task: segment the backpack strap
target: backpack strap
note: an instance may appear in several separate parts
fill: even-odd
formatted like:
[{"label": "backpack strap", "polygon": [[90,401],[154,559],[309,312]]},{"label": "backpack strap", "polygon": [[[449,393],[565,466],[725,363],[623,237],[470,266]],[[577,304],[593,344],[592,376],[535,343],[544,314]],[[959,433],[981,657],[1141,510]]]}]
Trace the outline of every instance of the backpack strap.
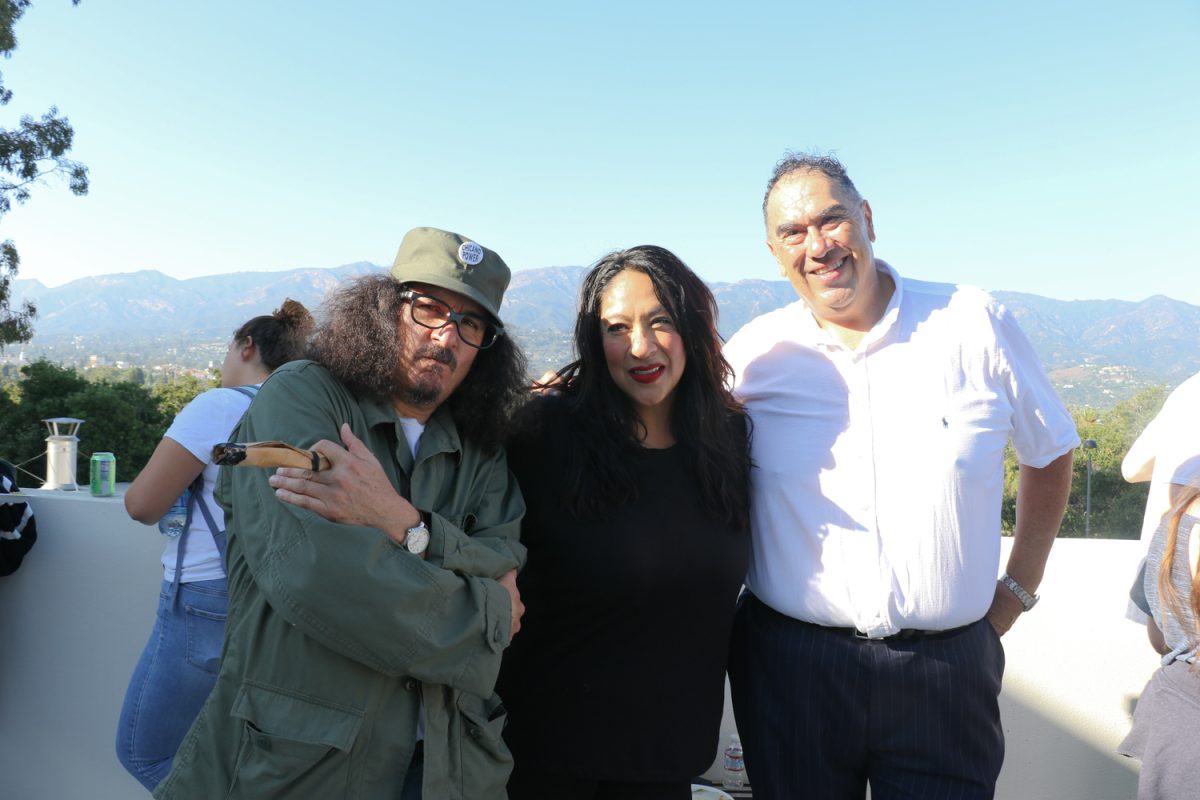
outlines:
[{"label": "backpack strap", "polygon": [[[170,590],[171,603],[174,604],[178,596],[178,588],[180,584],[187,537],[190,529],[194,506],[198,500],[208,521],[211,517],[205,508],[201,494],[203,490],[203,468],[188,488],[188,500],[184,527],[178,538],[175,570]],[[222,543],[217,546],[224,563],[223,534]],[[210,530],[213,524],[210,522]]]},{"label": "backpack strap", "polygon": [[[194,506],[198,505],[208,527],[218,551],[223,570],[227,572],[226,559],[226,534],[224,529],[219,528],[212,513],[203,498],[204,479],[202,470],[188,488],[189,496],[184,528],[180,535],[177,547],[175,572],[170,591],[172,604],[178,596],[187,537],[191,524]],[[230,389],[253,399],[260,387],[256,385],[241,385]]]},{"label": "backpack strap", "polygon": [[253,399],[261,386],[255,385],[241,385],[243,386],[229,387],[234,391],[236,391],[252,399]]}]

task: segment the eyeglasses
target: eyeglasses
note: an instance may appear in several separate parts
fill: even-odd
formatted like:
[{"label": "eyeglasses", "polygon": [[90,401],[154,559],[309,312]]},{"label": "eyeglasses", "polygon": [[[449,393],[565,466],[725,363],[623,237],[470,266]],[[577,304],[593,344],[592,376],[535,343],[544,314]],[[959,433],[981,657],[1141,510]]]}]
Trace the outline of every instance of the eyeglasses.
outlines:
[{"label": "eyeglasses", "polygon": [[414,322],[428,329],[439,330],[453,322],[460,340],[469,346],[480,350],[490,348],[504,332],[503,328],[475,314],[456,312],[447,304],[433,297],[411,290],[406,290],[401,294],[402,299],[410,301],[411,316]]}]

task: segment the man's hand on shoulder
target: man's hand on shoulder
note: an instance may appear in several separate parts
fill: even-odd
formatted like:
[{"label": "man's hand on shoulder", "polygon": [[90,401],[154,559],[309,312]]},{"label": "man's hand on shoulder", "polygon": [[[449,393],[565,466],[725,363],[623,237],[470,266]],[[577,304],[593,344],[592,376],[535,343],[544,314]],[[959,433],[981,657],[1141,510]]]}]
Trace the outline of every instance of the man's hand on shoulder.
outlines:
[{"label": "man's hand on shoulder", "polygon": [[315,472],[306,469],[280,468],[268,479],[277,499],[313,512],[333,522],[379,528],[397,543],[403,543],[407,530],[420,522],[420,514],[408,501],[396,492],[377,458],[352,432],[348,424],[342,424],[340,432],[344,447],[328,440],[318,441],[311,449],[330,459],[331,469]]}]

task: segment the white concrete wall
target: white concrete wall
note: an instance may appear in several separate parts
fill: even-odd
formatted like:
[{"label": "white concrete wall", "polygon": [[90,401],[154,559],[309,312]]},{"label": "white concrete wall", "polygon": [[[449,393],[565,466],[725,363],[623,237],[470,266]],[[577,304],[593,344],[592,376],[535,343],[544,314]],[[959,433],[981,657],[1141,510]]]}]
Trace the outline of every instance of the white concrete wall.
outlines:
[{"label": "white concrete wall", "polygon": [[[155,529],[129,521],[119,499],[91,499],[87,493],[31,492],[41,537],[18,573],[0,580],[0,798],[16,800],[119,800],[148,796],[117,764],[113,748],[114,732],[126,682],[152,624],[161,570],[157,563],[163,542]],[[1005,639],[1007,670],[1001,702],[1008,752],[998,791],[1000,800],[1124,800],[1134,795],[1137,765],[1114,754],[1116,745],[1129,727],[1129,708],[1158,663],[1140,628],[1124,619],[1126,592],[1142,550],[1139,542],[1063,540],[1056,544],[1041,591],[1042,601]],[[732,714],[727,711],[722,741],[733,728]]]},{"label": "white concrete wall", "polygon": [[0,798],[7,800],[122,800],[150,796],[115,760],[115,726],[128,680],[153,624],[162,572],[160,561],[163,541],[156,528],[130,521],[119,498],[91,498],[85,486],[83,492],[47,492],[29,490],[39,529],[39,539],[16,573],[0,579]]}]

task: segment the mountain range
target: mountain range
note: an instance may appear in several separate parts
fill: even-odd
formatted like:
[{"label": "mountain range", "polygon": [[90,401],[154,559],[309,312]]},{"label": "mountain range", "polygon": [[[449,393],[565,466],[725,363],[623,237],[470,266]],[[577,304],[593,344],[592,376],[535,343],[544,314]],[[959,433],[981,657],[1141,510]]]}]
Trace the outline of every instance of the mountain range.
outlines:
[{"label": "mountain range", "polygon": [[[279,272],[243,272],[179,280],[151,270],[83,278],[52,289],[35,280],[15,279],[12,286],[13,301],[32,300],[38,308],[34,340],[24,347],[34,354],[69,339],[97,353],[96,343],[164,336],[179,342],[224,339],[248,317],[269,312],[288,296],[315,310],[327,292],[348,277],[385,269],[365,261],[327,269],[297,269]],[[1014,312],[1066,400],[1104,404],[1128,396],[1143,386],[1157,384],[1173,386],[1200,369],[1200,307],[1159,295],[1139,302],[1116,300],[1058,300],[1027,293],[996,291],[992,294]],[[569,356],[569,333],[573,325],[578,287],[586,268],[579,266],[555,266],[515,272],[502,309],[505,321],[529,352],[533,366],[562,364]],[[729,336],[751,318],[797,299],[787,281],[744,280],[710,284],[720,306],[722,335]]]}]

